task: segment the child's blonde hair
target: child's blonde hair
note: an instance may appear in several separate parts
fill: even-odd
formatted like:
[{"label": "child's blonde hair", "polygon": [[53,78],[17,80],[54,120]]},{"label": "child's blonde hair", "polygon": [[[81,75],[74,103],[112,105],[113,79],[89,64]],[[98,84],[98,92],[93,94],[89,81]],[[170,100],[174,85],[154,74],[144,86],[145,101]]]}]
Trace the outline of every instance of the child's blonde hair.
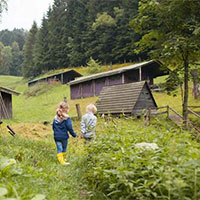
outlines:
[{"label": "child's blonde hair", "polygon": [[69,116],[67,114],[69,111],[69,106],[66,102],[62,101],[64,102],[60,102],[57,109],[56,110],[56,115],[61,119],[67,119]]},{"label": "child's blonde hair", "polygon": [[89,104],[88,106],[87,104],[86,111],[87,112],[92,112],[94,115],[97,111],[97,109],[95,105],[93,104]]}]

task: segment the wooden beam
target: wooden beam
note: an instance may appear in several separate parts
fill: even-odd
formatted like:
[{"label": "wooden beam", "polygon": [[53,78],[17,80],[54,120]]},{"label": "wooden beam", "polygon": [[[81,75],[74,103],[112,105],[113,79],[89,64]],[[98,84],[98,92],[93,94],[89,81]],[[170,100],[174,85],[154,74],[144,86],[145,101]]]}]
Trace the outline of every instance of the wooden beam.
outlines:
[{"label": "wooden beam", "polygon": [[63,85],[63,74],[61,74],[61,82]]},{"label": "wooden beam", "polygon": [[125,77],[123,72],[122,74],[122,84],[126,83],[125,82]]},{"label": "wooden beam", "polygon": [[142,69],[143,68],[139,67],[139,81],[142,81]]},{"label": "wooden beam", "polygon": [[200,115],[199,114],[195,112],[190,109],[188,109],[189,113],[191,113],[195,115],[196,117],[200,118]]},{"label": "wooden beam", "polygon": [[172,108],[169,106],[169,109],[172,111],[182,119],[183,119],[183,116],[182,116],[178,113]]}]

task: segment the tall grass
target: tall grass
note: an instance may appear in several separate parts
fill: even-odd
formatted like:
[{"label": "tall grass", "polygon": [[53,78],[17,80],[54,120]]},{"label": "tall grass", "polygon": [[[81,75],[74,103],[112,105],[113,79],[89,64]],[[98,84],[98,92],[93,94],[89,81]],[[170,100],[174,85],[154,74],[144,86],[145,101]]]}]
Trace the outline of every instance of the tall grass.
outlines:
[{"label": "tall grass", "polygon": [[[89,156],[88,154],[87,165],[88,171],[85,175],[85,179],[88,183],[90,191],[90,199],[128,199],[134,199],[138,200],[143,199],[148,200],[155,199],[159,200],[163,199],[184,200],[198,200],[200,197],[200,157],[199,153],[200,147],[196,140],[192,140],[191,134],[185,131],[178,129],[175,125],[163,118],[156,119],[152,121],[150,126],[146,127],[142,125],[142,121],[131,119],[125,119],[115,119],[115,123],[109,121],[100,125],[102,130],[95,141],[88,146]],[[158,145],[158,149],[150,150],[144,148],[140,149],[136,148],[136,144],[141,142],[154,143]]]},{"label": "tall grass", "polygon": [[[22,138],[18,135],[14,138],[9,135],[5,136],[6,132],[0,133],[0,144],[1,148],[0,155],[0,188],[8,189],[8,193],[4,196],[24,200],[29,200],[33,198],[37,195],[44,195],[45,199],[54,200],[58,199],[63,200],[73,199],[76,200],[80,199],[80,195],[82,187],[81,183],[81,179],[85,170],[84,161],[85,163],[85,154],[82,141],[78,139],[69,140],[68,154],[67,158],[71,165],[66,167],[59,164],[56,158],[56,149],[52,135],[41,140],[33,140]],[[6,164],[11,159],[16,159],[16,164]],[[1,197],[1,191],[0,193],[0,199]]]}]

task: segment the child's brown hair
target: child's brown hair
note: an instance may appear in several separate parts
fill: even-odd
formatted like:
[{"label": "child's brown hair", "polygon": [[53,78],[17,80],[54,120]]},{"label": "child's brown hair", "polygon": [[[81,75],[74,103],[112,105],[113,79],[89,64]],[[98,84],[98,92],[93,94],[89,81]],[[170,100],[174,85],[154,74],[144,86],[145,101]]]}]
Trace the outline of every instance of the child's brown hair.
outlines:
[{"label": "child's brown hair", "polygon": [[61,119],[67,119],[69,116],[67,114],[69,111],[69,106],[66,102],[62,101],[64,102],[60,102],[57,109],[56,110],[56,115]]}]

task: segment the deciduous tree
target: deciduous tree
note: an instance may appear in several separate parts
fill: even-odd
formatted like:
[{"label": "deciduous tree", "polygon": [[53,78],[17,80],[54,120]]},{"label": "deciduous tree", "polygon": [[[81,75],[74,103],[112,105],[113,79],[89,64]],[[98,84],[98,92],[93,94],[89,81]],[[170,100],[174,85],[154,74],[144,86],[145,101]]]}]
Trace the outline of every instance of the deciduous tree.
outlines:
[{"label": "deciduous tree", "polygon": [[138,43],[138,51],[148,50],[150,55],[154,58],[158,58],[162,60],[167,66],[171,66],[175,69],[184,70],[184,93],[182,110],[183,112],[183,116],[187,127],[188,117],[188,85],[190,65],[199,59],[200,41],[200,17],[199,13],[200,5],[200,1],[180,0],[141,0],[139,6],[139,10],[138,15],[133,22],[132,25],[134,29],[143,35],[142,39]]}]

